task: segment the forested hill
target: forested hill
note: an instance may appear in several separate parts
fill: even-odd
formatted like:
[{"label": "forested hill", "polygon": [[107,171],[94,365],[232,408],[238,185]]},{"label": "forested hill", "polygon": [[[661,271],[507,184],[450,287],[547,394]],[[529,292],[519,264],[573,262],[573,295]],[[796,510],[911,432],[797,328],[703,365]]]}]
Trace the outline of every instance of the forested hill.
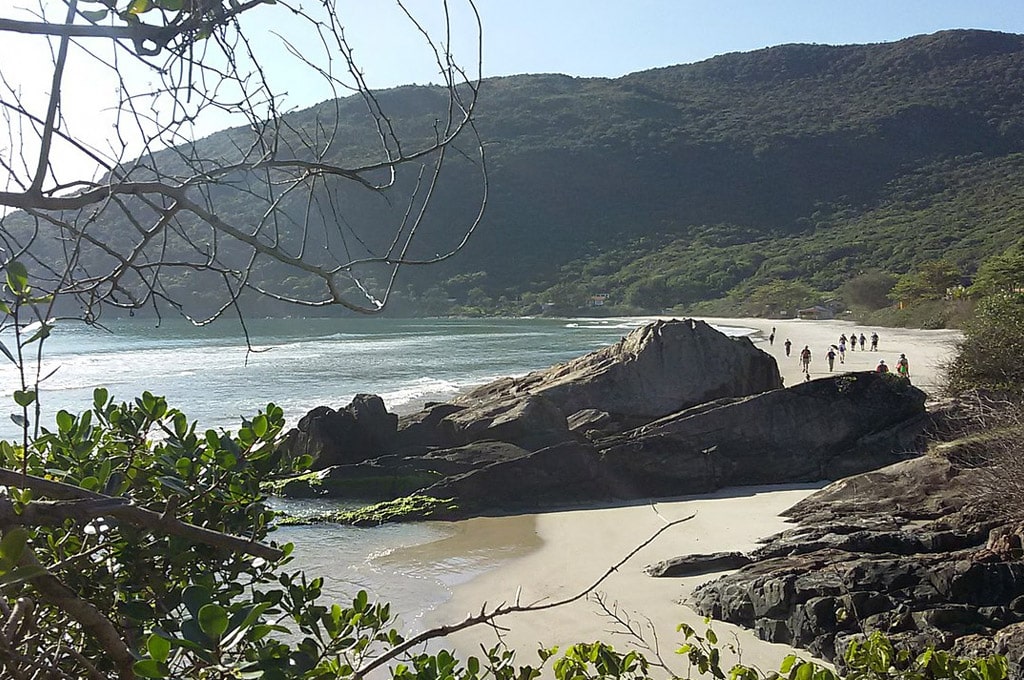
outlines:
[{"label": "forested hill", "polygon": [[924,260],[948,256],[968,271],[1024,234],[1024,190],[1021,186],[1024,139],[1024,36],[976,31],[952,31],[885,44],[857,46],[788,45],[639,73],[612,80],[543,75],[497,79],[486,82],[479,122],[486,138],[499,142],[492,154],[492,198],[485,227],[458,264],[466,272],[486,272],[478,279],[489,296],[560,285],[541,298],[561,305],[597,292],[652,308],[718,297],[776,279],[802,279],[818,290],[832,290],[853,274],[873,267],[901,274]]},{"label": "forested hill", "polygon": [[[795,281],[823,299],[856,274],[874,270],[900,275],[927,261],[947,257],[969,276],[984,258],[1002,252],[1024,233],[1024,36],[980,31],[948,31],[887,44],[843,46],[787,45],[607,79],[532,74],[484,80],[476,123],[488,151],[490,196],[483,222],[462,254],[440,265],[403,268],[391,307],[395,314],[576,312],[599,293],[621,309],[654,310],[718,299],[743,300],[772,282]],[[464,163],[453,168],[439,188],[413,256],[430,257],[457,242],[475,204],[478,179]],[[444,92],[434,87],[407,86],[378,93],[396,128],[421,135],[445,104]],[[365,121],[361,100],[350,98],[290,114],[290,124],[315,136],[318,116],[336,106],[354,123]],[[333,199],[348,219],[373,222],[373,203]],[[330,150],[340,158],[359,152],[365,141],[343,130]],[[231,130],[198,142],[199,156],[214,157],[230,144]],[[250,207],[241,201],[217,206],[243,222]],[[278,279],[300,288],[305,282],[284,273]],[[307,206],[303,199],[291,207],[299,218]],[[284,310],[262,307],[253,311],[275,313]]]}]

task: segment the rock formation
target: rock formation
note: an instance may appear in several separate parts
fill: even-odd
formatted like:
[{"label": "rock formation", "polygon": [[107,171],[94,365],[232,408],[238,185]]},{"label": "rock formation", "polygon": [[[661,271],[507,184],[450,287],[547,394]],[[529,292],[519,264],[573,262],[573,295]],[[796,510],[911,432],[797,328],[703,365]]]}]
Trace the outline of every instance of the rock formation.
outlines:
[{"label": "rock formation", "polygon": [[743,396],[780,388],[782,381],[774,359],[754,346],[747,337],[729,338],[700,320],[655,321],[633,331],[617,343],[570,361],[514,379],[506,378],[469,391],[455,400],[457,404],[471,405],[515,397],[525,393],[545,396],[568,417],[587,409],[619,416],[650,420],[719,398]]},{"label": "rock formation", "polygon": [[924,394],[899,377],[867,373],[839,375],[782,389],[775,360],[744,338],[729,338],[700,321],[659,321],[634,331],[617,344],[528,376],[496,380],[446,403],[434,403],[395,422],[377,397],[361,396],[348,408],[313,410],[285,440],[291,454],[316,454],[318,473],[282,485],[281,492],[293,495],[331,494],[364,500],[383,500],[414,493],[453,499],[464,515],[551,508],[574,503],[677,496],[736,485],[816,480],[872,469],[893,462],[915,447],[924,423]]},{"label": "rock formation", "polygon": [[728,486],[832,479],[894,463],[900,454],[921,449],[919,439],[926,422],[923,392],[897,377],[867,372],[828,377],[740,399],[723,399],[676,413],[616,437],[598,441],[603,461],[612,476],[632,482],[654,496],[704,492]]},{"label": "rock formation", "polygon": [[918,649],[930,644],[963,652],[1006,653],[1018,663],[1024,650],[1024,563],[1020,562],[1021,526],[1009,525],[978,503],[978,469],[934,453],[842,480],[814,494],[786,513],[800,524],[774,538],[749,556],[753,563],[696,589],[690,602],[700,613],[753,628],[762,639],[803,647],[824,658],[836,659],[850,635],[879,630]]}]

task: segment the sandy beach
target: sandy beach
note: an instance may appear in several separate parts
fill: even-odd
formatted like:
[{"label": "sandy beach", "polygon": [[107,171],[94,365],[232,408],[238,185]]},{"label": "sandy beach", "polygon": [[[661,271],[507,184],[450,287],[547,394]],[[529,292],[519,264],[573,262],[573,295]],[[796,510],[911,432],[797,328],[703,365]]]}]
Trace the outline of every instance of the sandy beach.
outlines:
[{"label": "sandy beach", "polygon": [[[550,603],[579,593],[668,522],[693,514],[693,519],[672,527],[618,569],[596,589],[605,607],[592,597],[546,611],[508,615],[499,620],[504,641],[518,652],[520,662],[536,663],[535,648],[601,639],[625,650],[638,645],[603,609],[614,609],[644,631],[648,644],[655,645],[677,673],[685,672],[686,662],[674,652],[681,639],[675,630],[680,621],[702,628],[703,618],[678,602],[696,586],[713,575],[680,579],[648,577],[642,570],[645,565],[678,555],[752,549],[763,538],[787,528],[779,514],[821,486],[816,485],[732,488],[709,495],[641,505],[566,511],[514,517],[484,518],[457,523],[454,537],[416,548],[416,559],[430,559],[432,551],[445,556],[479,545],[502,545],[507,552],[494,568],[464,583],[453,585],[453,598],[425,616],[425,625],[453,624],[479,611],[505,603]],[[798,352],[806,345],[812,350],[811,379],[829,374],[825,355],[829,345],[837,343],[840,334],[879,332],[879,351],[848,351],[844,365],[836,361],[835,371],[872,370],[882,357],[893,367],[901,351],[909,358],[913,383],[931,392],[939,382],[938,369],[953,353],[958,332],[876,328],[838,321],[735,319],[707,319],[714,324],[751,328],[756,344],[776,357],[786,384],[791,385],[805,378],[798,365]],[[723,623],[713,624],[720,640],[737,644],[741,655],[723,654],[726,667],[737,661],[773,670],[792,649],[758,640],[752,633]],[[444,643],[464,655],[480,653],[480,645],[491,646],[498,640],[494,629],[478,627],[451,636]],[[783,344],[788,337],[794,345],[788,358]],[[768,336],[775,327],[775,342],[769,345]]]},{"label": "sandy beach", "polygon": [[[793,385],[805,379],[799,365],[799,353],[806,345],[813,355],[809,373],[813,380],[830,374],[826,356],[830,346],[838,344],[840,335],[864,334],[867,351],[847,349],[844,364],[836,358],[833,373],[873,370],[883,358],[893,371],[901,353],[905,353],[909,361],[912,383],[932,395],[939,387],[941,368],[951,357],[961,336],[960,331],[907,329],[866,326],[840,320],[806,320],[792,319],[780,320],[741,318],[706,318],[707,322],[717,325],[755,329],[756,334],[752,336],[757,346],[775,356],[786,385]],[[878,351],[870,351],[870,337],[874,331],[879,335]],[[792,342],[791,354],[787,358],[784,344],[787,338]],[[773,327],[775,331],[774,343],[769,344],[768,339]]]}]

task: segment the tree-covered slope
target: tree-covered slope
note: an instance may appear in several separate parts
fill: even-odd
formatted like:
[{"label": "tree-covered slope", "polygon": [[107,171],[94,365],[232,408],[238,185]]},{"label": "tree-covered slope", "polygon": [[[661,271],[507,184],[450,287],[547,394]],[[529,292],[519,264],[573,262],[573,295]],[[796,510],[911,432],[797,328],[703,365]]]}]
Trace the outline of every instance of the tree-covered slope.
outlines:
[{"label": "tree-covered slope", "polygon": [[[978,31],[948,31],[887,44],[843,46],[786,45],[608,79],[589,79],[547,74],[488,79],[482,83],[476,123],[488,153],[489,199],[483,222],[461,255],[437,266],[405,269],[400,276],[394,312],[443,313],[455,307],[534,312],[545,303],[571,309],[597,293],[608,293],[610,302],[651,309],[736,295],[776,280],[799,281],[818,291],[831,291],[860,271],[878,269],[901,275],[923,261],[947,256],[968,272],[1021,237],[1024,194],[1019,181],[1024,161],[1024,36]],[[453,165],[439,186],[410,257],[430,257],[457,244],[467,215],[475,210],[480,184],[471,163]],[[378,94],[400,138],[426,140],[446,98],[436,87],[403,87]],[[360,101],[329,102],[289,115],[289,124],[312,137],[325,113],[341,110],[343,124],[330,147],[329,160],[361,158],[373,141],[353,133],[366,118]],[[401,210],[355,188],[331,187],[344,220],[369,224]],[[198,142],[200,154],[231,156],[231,130]],[[390,233],[372,235],[357,246],[368,251],[385,247]],[[299,224],[305,203],[283,201]],[[244,200],[217,206],[246,217]],[[282,282],[283,287],[304,285],[300,277]]]}]

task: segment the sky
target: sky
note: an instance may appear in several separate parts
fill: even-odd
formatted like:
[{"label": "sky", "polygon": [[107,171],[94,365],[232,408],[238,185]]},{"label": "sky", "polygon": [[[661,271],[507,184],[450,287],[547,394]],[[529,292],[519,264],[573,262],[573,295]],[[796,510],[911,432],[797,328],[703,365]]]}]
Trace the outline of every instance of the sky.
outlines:
[{"label": "sky", "polygon": [[[723,53],[754,50],[786,43],[843,44],[885,42],[951,28],[977,28],[1024,34],[1024,2],[1017,0],[477,0],[483,26],[483,75],[492,76],[526,73],[561,73],[577,76],[615,77],[641,70],[703,60]],[[344,0],[339,3],[357,25],[367,27],[376,19],[374,29],[363,28],[360,50],[374,56],[374,68],[367,68],[375,85],[385,87],[429,80],[428,65],[405,59],[384,37],[399,31],[373,8],[386,3]],[[429,0],[411,0],[410,8],[438,4]]]},{"label": "sky", "polygon": [[[850,44],[892,41],[918,34],[965,27],[1024,34],[1024,0],[475,0],[483,33],[479,33],[469,0],[403,0],[424,30],[440,40],[449,35],[456,60],[472,75],[487,77],[522,73],[561,73],[581,77],[615,77],[646,69],[696,62],[725,52],[750,51],[784,43]],[[440,83],[438,66],[415,27],[403,16],[394,0],[327,0],[334,3],[346,29],[345,35],[369,87]],[[325,87],[323,81],[281,43],[289,40],[292,52],[335,69],[340,62],[311,37],[308,25],[291,19],[283,3],[246,12],[246,33],[256,37],[262,50],[261,62],[280,96],[281,111],[301,109],[346,92]],[[110,157],[138,154],[130,127],[116,117],[118,83],[83,51],[73,52],[74,65],[65,81],[65,100],[61,104],[68,131]],[[0,33],[0,75],[41,118],[45,114],[51,62],[48,44],[38,37]],[[26,18],[40,3],[55,19],[64,13],[60,0],[0,0],[0,18]],[[200,137],[240,122],[216,111],[198,120],[190,135]],[[62,148],[59,165],[66,175],[80,175],[92,162]],[[138,82],[154,80],[129,58],[118,61],[122,71]],[[5,144],[16,156],[32,157],[32,134]],[[0,119],[0,156],[4,154],[5,138],[17,127]],[[312,12],[321,4],[317,0],[287,0]],[[105,55],[96,41],[89,45],[94,54]],[[451,9],[447,25],[441,8]],[[0,171],[0,189],[7,183]]]}]

